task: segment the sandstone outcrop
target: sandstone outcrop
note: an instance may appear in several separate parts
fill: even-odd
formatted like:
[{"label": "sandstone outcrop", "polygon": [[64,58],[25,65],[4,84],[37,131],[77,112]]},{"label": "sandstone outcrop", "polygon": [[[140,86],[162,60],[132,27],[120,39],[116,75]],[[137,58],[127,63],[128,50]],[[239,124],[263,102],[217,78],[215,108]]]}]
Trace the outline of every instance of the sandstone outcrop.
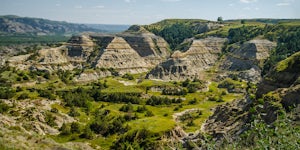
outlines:
[{"label": "sandstone outcrop", "polygon": [[147,71],[147,68],[150,67],[138,53],[133,49],[131,47],[122,37],[115,37],[108,45],[106,48],[101,51],[101,54],[98,60],[97,59],[96,67],[101,68],[101,67],[108,68],[113,68],[122,72],[138,73]]},{"label": "sandstone outcrop", "polygon": [[[169,53],[168,44],[161,38],[145,30],[141,31],[143,29],[135,29],[118,35],[102,34],[85,34],[71,37],[67,43],[59,47],[51,48],[45,48],[34,53],[11,57],[9,60],[10,65],[22,70],[30,69],[33,70],[45,70],[49,71],[62,70],[84,69],[97,68],[113,68],[121,74],[130,73],[137,73],[146,72],[156,65],[169,57]],[[87,76],[94,76],[90,79],[97,79],[94,77],[105,77],[108,73],[100,73],[95,72]],[[83,77],[88,75],[84,74],[76,78],[80,81],[85,81]]]},{"label": "sandstone outcrop", "polygon": [[230,50],[225,59],[220,67],[223,70],[235,71],[239,71],[239,77],[246,80],[253,82],[259,82],[261,79],[261,70],[263,66],[264,61],[269,57],[270,53],[271,50],[276,47],[276,43],[271,42],[267,40],[251,40],[239,46],[240,45],[234,45]]},{"label": "sandstone outcrop", "polygon": [[185,52],[181,52],[177,51],[172,55],[170,59],[156,66],[147,76],[147,78],[151,79],[174,80],[184,80],[188,78],[191,79],[199,77],[201,71],[208,69],[215,64],[218,59],[222,49],[223,45],[227,39],[223,38],[210,37],[210,38],[203,39],[197,40],[193,40],[193,41],[189,49]]}]

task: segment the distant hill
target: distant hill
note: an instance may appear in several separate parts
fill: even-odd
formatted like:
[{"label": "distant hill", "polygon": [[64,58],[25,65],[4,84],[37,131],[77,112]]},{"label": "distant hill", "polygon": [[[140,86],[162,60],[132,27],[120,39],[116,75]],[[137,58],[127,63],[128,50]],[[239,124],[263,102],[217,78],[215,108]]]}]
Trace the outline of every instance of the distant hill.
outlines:
[{"label": "distant hill", "polygon": [[61,35],[78,33],[83,32],[102,32],[106,33],[111,32],[119,32],[123,31],[127,29],[127,26],[117,25],[96,25],[98,24],[92,25],[80,24],[70,23],[63,21],[54,21],[45,19],[37,18],[22,17],[11,15],[8,15],[4,16],[0,16],[0,35],[17,35],[21,34],[38,35]]},{"label": "distant hill", "polygon": [[295,22],[300,22],[300,19],[274,19],[262,18],[258,18],[256,19],[241,19],[229,20],[225,20],[225,22],[240,22],[242,20],[249,22],[255,22],[259,23],[272,24],[284,23]]},{"label": "distant hill", "polygon": [[128,29],[131,25],[121,25],[105,24],[84,24],[87,26],[91,28],[105,31],[109,33],[117,33],[122,32]]}]

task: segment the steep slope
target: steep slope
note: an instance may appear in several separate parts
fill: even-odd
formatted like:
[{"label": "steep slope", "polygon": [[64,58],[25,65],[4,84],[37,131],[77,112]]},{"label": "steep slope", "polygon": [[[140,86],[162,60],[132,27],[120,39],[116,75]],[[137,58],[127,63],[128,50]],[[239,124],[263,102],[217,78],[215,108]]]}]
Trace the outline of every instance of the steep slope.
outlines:
[{"label": "steep slope", "polygon": [[[219,106],[214,110],[214,114],[206,121],[202,128],[203,131],[213,136],[217,142],[217,145],[230,147],[230,145],[224,144],[224,140],[231,143],[237,142],[234,145],[241,149],[251,146],[252,148],[264,146],[265,147],[281,147],[282,144],[289,144],[285,146],[297,147],[297,143],[294,143],[295,136],[299,135],[300,111],[300,84],[299,80],[300,74],[299,66],[300,56],[299,52],[276,64],[278,65],[264,78],[262,83],[258,85],[258,88],[256,94],[259,99],[250,98],[248,95],[245,100],[238,100],[228,104]],[[262,145],[252,142],[251,144],[247,143],[255,139],[264,143],[264,140],[271,141]],[[278,133],[286,138],[293,138],[288,141],[278,137]],[[256,133],[265,132],[261,135]],[[281,141],[279,143],[275,141]]]},{"label": "steep slope", "polygon": [[243,79],[248,80],[253,82],[257,82],[261,80],[261,71],[263,67],[264,61],[269,57],[271,50],[275,48],[276,47],[276,43],[268,41],[269,40],[251,40],[241,45],[235,44],[229,48],[229,52],[226,55],[225,59],[220,66],[222,70],[236,71],[240,71],[239,76]]},{"label": "steep slope", "polygon": [[207,39],[193,40],[193,41],[189,49],[185,52],[180,52],[178,51],[174,52],[171,58],[155,67],[147,76],[147,78],[151,79],[174,80],[182,80],[189,79],[198,78],[200,74],[200,71],[206,70],[213,66],[218,59],[221,52],[222,47],[226,40],[225,38],[205,38]]},{"label": "steep slope", "polygon": [[169,50],[169,46],[167,42],[162,38],[158,36],[157,36],[143,28],[144,27],[134,25],[129,28],[125,33],[119,35],[124,38],[129,45],[142,57],[150,64],[154,66],[161,62],[169,57],[170,53]]},{"label": "steep slope", "polygon": [[147,68],[150,67],[138,54],[135,50],[131,48],[131,47],[123,38],[119,37],[114,37],[114,38],[109,44],[102,52],[101,50],[101,55],[99,59],[97,61],[96,67],[100,68],[102,67],[109,68],[113,68],[121,71],[122,72],[127,72],[134,73],[143,72],[147,71]]},{"label": "steep slope", "polygon": [[[68,42],[59,47],[45,48],[30,54],[11,57],[8,61],[10,65],[23,70],[27,69],[36,70],[41,70],[56,71],[61,69],[64,70],[82,69],[101,68],[113,68],[121,74],[130,73],[138,73],[145,72],[152,68],[169,57],[169,46],[163,39],[145,30],[143,32],[139,29],[135,30],[130,30],[124,33],[116,35],[108,34],[85,34],[72,36]],[[94,73],[90,72],[87,76],[98,74],[97,77],[101,77],[103,75],[110,75],[106,72]],[[91,78],[96,80],[96,76]]]},{"label": "steep slope", "polygon": [[280,62],[269,72],[261,83],[259,87],[257,95],[260,97],[264,94],[265,94],[278,88],[288,88],[294,86],[295,86],[300,83],[300,57],[300,52],[298,52],[284,60]]}]

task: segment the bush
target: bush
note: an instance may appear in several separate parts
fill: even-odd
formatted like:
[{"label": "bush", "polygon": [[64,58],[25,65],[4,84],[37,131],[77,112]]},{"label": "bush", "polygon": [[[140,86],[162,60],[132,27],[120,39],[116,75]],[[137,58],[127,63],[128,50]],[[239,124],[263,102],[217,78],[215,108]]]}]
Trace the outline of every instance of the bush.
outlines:
[{"label": "bush", "polygon": [[10,99],[15,96],[16,92],[16,91],[11,88],[7,87],[0,87],[0,99]]},{"label": "bush", "polygon": [[151,106],[162,105],[171,105],[173,103],[181,103],[182,101],[183,100],[179,98],[177,99],[170,99],[166,97],[163,97],[151,96],[146,102],[147,105],[153,105]]},{"label": "bush", "polygon": [[78,122],[72,122],[71,125],[71,133],[80,133],[80,126]]},{"label": "bush", "polygon": [[130,80],[133,80],[134,79],[133,75],[127,73],[121,77],[126,79]]},{"label": "bush", "polygon": [[23,94],[19,95],[17,99],[20,100],[28,99],[29,98],[29,94],[27,93],[21,93]]},{"label": "bush", "polygon": [[136,111],[140,113],[142,113],[146,111],[147,111],[147,109],[145,105],[141,106],[138,106]]},{"label": "bush", "polygon": [[130,104],[126,104],[122,106],[119,110],[125,112],[133,112],[133,108],[132,104],[128,103]]},{"label": "bush", "polygon": [[90,128],[90,127],[87,126],[83,131],[83,133],[78,137],[87,139],[92,140],[94,138],[94,134]]},{"label": "bush", "polygon": [[61,130],[60,134],[63,135],[67,135],[71,134],[71,129],[70,125],[63,123],[63,124],[59,130],[60,132]]},{"label": "bush", "polygon": [[141,130],[136,130],[132,131],[120,136],[120,138],[114,142],[110,148],[113,149],[117,150],[132,149],[159,149],[159,146],[157,141],[159,141],[161,136],[157,133],[154,133],[146,129],[139,129]]},{"label": "bush", "polygon": [[187,103],[192,104],[196,104],[197,103],[197,99],[195,98],[191,100]]},{"label": "bush", "polygon": [[146,117],[150,117],[154,116],[153,112],[148,110],[147,110],[145,115]]},{"label": "bush", "polygon": [[56,98],[57,97],[53,94],[52,93],[51,91],[47,90],[38,90],[38,92],[41,98],[42,97],[47,98],[51,100],[55,100]]},{"label": "bush", "polygon": [[72,106],[68,114],[69,116],[76,117],[80,116],[80,113],[73,107]]},{"label": "bush", "polygon": [[187,92],[186,88],[174,87],[167,87],[163,89],[162,94],[165,95],[176,95],[181,96],[182,95],[186,95],[188,91]]},{"label": "bush", "polygon": [[3,113],[8,111],[10,107],[8,107],[10,106],[5,103],[1,101],[0,102],[0,113]]},{"label": "bush", "polygon": [[211,96],[207,99],[210,101],[217,101],[218,99],[218,97],[216,96]]},{"label": "bush", "polygon": [[47,112],[45,115],[45,121],[48,125],[52,127],[57,126],[56,122],[55,124],[56,117],[51,114],[52,113]]},{"label": "bush", "polygon": [[216,102],[224,102],[224,99],[221,97],[219,97]]}]

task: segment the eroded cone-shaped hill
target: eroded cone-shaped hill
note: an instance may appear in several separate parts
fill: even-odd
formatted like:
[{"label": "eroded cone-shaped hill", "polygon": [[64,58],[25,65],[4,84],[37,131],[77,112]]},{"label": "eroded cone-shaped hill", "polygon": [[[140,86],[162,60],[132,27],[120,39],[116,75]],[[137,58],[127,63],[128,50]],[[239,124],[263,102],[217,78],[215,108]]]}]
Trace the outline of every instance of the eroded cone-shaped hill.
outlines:
[{"label": "eroded cone-shaped hill", "polygon": [[275,49],[276,44],[267,40],[252,40],[245,43],[240,46],[236,46],[236,47],[231,49],[229,55],[228,54],[226,60],[224,63],[223,68],[226,69],[234,71],[239,71],[246,70],[250,69],[255,63],[259,67],[263,61],[267,59],[269,56],[270,52],[274,47]]},{"label": "eroded cone-shaped hill", "polygon": [[226,40],[225,38],[218,38],[212,37],[204,39],[197,40],[193,40],[192,44],[189,49],[185,52],[181,52],[177,51],[171,56],[171,58],[155,67],[146,77],[152,79],[173,80],[184,80],[188,78],[191,79],[199,77],[201,71],[206,70],[213,66],[218,59],[222,49],[222,47]]},{"label": "eroded cone-shaped hill", "polygon": [[269,57],[271,50],[275,48],[276,47],[276,43],[267,40],[261,39],[259,40],[253,40],[243,43],[245,44],[240,45],[234,44],[229,50],[224,60],[221,64],[220,68],[223,70],[235,71],[239,71],[239,77],[240,77],[246,80],[254,82],[257,82],[261,80],[261,72],[263,65],[264,61]]},{"label": "eroded cone-shaped hill", "polygon": [[101,50],[101,55],[99,59],[97,61],[96,67],[101,68],[101,67],[108,68],[114,68],[123,72],[138,73],[147,71],[147,68],[150,67],[138,53],[133,49],[131,47],[122,37],[115,37],[106,48],[102,51]]},{"label": "eroded cone-shaped hill", "polygon": [[[128,73],[138,73],[145,72],[167,59],[170,55],[169,46],[167,42],[162,38],[153,34],[141,27],[137,26],[126,32],[117,35],[107,34],[87,34],[72,36],[68,42],[58,47],[46,47],[34,53],[13,57],[9,61],[11,66],[24,70],[28,69],[35,70],[45,70],[49,71],[62,70],[84,69],[103,68],[113,68],[121,74]],[[103,74],[103,73],[95,73],[97,74]]]}]

